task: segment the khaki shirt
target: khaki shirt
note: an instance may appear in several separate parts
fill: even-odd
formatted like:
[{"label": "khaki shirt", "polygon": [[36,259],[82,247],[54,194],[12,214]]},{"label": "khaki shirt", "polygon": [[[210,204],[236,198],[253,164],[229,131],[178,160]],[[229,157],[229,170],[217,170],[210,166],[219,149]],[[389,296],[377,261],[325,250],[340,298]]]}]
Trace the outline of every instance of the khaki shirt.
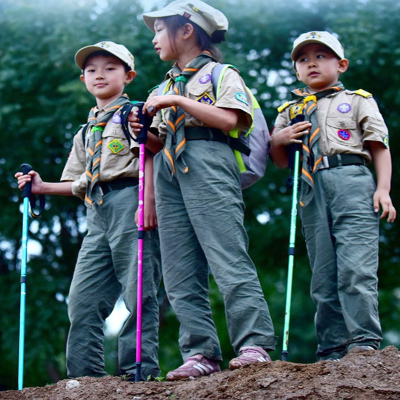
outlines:
[{"label": "khaki shirt", "polygon": [[[231,68],[227,69],[224,75],[219,92],[218,99],[215,99],[214,88],[211,79],[212,69],[218,64],[214,62],[209,62],[190,78],[185,87],[185,97],[189,98],[196,101],[209,103],[214,101],[214,106],[222,108],[241,110],[236,128],[242,131],[247,131],[250,127],[252,123],[252,98],[247,93],[246,85],[243,80],[237,72]],[[158,133],[161,140],[164,141],[167,133],[167,123],[169,116],[169,109],[165,109],[164,112],[158,111],[154,117],[151,127],[153,132]],[[185,127],[206,126],[202,121],[185,112]],[[158,96],[156,88],[151,93],[149,97]],[[165,78],[168,79],[172,76],[170,70]]]},{"label": "khaki shirt", "polygon": [[[103,140],[101,152],[100,173],[99,182],[108,182],[120,177],[138,177],[139,160],[138,155],[139,144],[133,140],[129,144],[122,129],[119,117],[122,109],[118,109],[115,113],[109,120],[106,125],[102,134]],[[87,154],[86,150],[91,133],[88,128],[86,135],[86,142],[84,147],[82,135],[82,129],[80,129],[73,139],[73,146],[61,177],[60,181],[73,181],[72,186],[73,195],[84,198],[86,192],[87,180],[86,174]],[[101,116],[104,111],[94,107],[95,117]]]},{"label": "khaki shirt", "polygon": [[[319,141],[320,151],[322,156],[328,156],[336,154],[354,154],[364,156],[369,162],[373,159],[367,145],[367,141],[377,141],[382,143],[388,148],[388,130],[376,102],[372,96],[365,97],[348,90],[344,90],[333,94],[318,100],[317,116],[321,131]],[[274,134],[288,126],[290,122],[289,111],[292,105],[298,103],[294,101],[279,114],[275,122]]]}]

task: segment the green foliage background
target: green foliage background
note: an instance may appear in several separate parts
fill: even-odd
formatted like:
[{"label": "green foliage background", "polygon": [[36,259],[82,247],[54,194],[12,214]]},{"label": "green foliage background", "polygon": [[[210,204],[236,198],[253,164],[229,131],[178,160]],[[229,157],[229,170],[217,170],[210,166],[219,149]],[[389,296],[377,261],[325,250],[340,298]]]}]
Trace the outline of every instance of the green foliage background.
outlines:
[{"label": "green foliage background", "polygon": [[[0,173],[0,390],[17,389],[20,280],[20,254],[22,221],[20,193],[13,176],[23,162],[28,162],[48,181],[58,181],[69,152],[76,127],[85,120],[93,100],[79,79],[79,71],[73,61],[74,53],[82,47],[105,39],[125,44],[135,55],[138,75],[127,91],[132,99],[145,100],[149,89],[161,81],[169,66],[158,59],[151,44],[152,34],[142,22],[143,4],[137,0],[59,0],[55,2],[48,0],[2,0],[0,4]],[[373,93],[390,130],[393,162],[393,203],[399,208],[399,142],[400,76],[400,3],[396,0],[317,1],[313,0],[246,0],[207,0],[225,13],[230,22],[227,42],[221,47],[225,60],[238,66],[248,86],[253,88],[272,130],[277,107],[288,97],[288,91],[298,85],[290,61],[291,44],[299,34],[312,30],[326,30],[336,33],[343,44],[351,67],[342,80],[349,89],[362,88]],[[31,256],[28,264],[25,357],[25,386],[39,386],[65,378],[65,343],[68,330],[67,297],[76,258],[84,233],[85,210],[78,198],[47,197],[47,209],[39,221],[31,221],[29,237],[41,245],[41,254]],[[264,179],[245,192],[247,227],[250,239],[250,253],[256,265],[275,325],[277,335],[282,336],[284,316],[291,195],[285,184],[288,173],[270,164]],[[316,345],[313,324],[314,307],[309,295],[310,272],[303,239],[298,228],[290,335],[290,361],[314,362]],[[391,225],[381,221],[380,312],[384,333],[384,346],[391,344],[399,345],[400,296],[398,223]],[[182,363],[177,345],[178,324],[161,289],[160,363],[164,374]],[[225,361],[234,356],[227,333],[222,300],[213,281],[210,294]],[[115,373],[115,338],[106,340],[108,373]],[[280,359],[281,339],[272,357]],[[153,4],[164,5],[164,0]]]}]

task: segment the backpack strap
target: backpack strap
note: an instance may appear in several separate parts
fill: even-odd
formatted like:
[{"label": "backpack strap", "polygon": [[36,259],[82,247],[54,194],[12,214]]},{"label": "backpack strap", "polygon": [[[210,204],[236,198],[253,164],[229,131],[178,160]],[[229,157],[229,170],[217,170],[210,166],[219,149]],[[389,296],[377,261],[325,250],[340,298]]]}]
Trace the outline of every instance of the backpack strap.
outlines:
[{"label": "backpack strap", "polygon": [[236,69],[239,73],[239,71],[237,68],[230,64],[217,64],[213,69],[211,78],[216,98],[218,98],[219,93],[223,78],[225,73],[228,68]]},{"label": "backpack strap", "polygon": [[159,86],[158,84],[157,90],[157,94],[158,96],[163,95],[167,92],[171,84],[171,79],[165,79]]},{"label": "backpack strap", "polygon": [[129,144],[130,146],[131,140],[136,140],[136,139],[132,137],[128,126],[129,122],[128,121],[128,117],[132,109],[138,101],[133,101],[128,104],[126,104],[122,107],[120,115],[121,115],[121,123],[122,129]]},{"label": "backpack strap", "polygon": [[[129,144],[131,143],[131,140],[135,140],[131,135],[128,126],[129,122],[128,121],[128,117],[132,109],[137,101],[132,101],[131,103],[127,104],[124,105],[121,109],[121,123],[122,129]],[[89,127],[88,123],[82,125],[75,131],[75,135],[82,127],[82,134],[81,132],[83,145],[85,146],[86,134]]]},{"label": "backpack strap", "polygon": [[[227,69],[231,68],[239,72],[239,70],[234,66],[230,64],[218,64],[212,69],[211,79],[214,90],[215,95],[217,100],[219,93],[220,89],[224,75]],[[250,148],[239,139],[239,131],[235,130],[229,132],[228,143],[232,149],[249,156],[251,152]],[[253,124],[249,130],[248,133],[250,132],[254,124],[254,121]]]},{"label": "backpack strap", "polygon": [[81,132],[82,137],[82,141],[84,146],[85,146],[86,137],[86,133],[89,127],[89,124],[87,123],[82,125],[81,125],[79,129],[78,127],[78,132],[82,127],[82,134]]}]

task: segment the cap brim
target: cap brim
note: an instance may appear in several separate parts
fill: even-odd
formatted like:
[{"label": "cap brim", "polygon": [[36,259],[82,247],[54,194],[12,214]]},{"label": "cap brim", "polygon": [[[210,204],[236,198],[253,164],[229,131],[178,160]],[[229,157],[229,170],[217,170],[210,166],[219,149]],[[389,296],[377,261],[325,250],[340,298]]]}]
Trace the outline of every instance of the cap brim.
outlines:
[{"label": "cap brim", "polygon": [[104,51],[108,51],[107,50],[99,46],[88,46],[79,50],[75,55],[75,62],[78,67],[83,70],[84,63],[88,56],[93,53],[100,50]]},{"label": "cap brim", "polygon": [[177,13],[173,11],[163,10],[159,10],[161,11],[148,12],[150,13],[143,14],[143,19],[148,28],[152,31],[155,32],[154,25],[156,19],[159,18],[163,18],[165,17],[177,15]]},{"label": "cap brim", "polygon": [[324,42],[314,39],[310,39],[302,42],[294,49],[292,50],[291,57],[293,61],[296,61],[297,56],[300,50],[305,46],[309,44],[319,44],[323,45],[327,47],[340,59],[344,58],[336,52],[332,47],[328,45]]}]

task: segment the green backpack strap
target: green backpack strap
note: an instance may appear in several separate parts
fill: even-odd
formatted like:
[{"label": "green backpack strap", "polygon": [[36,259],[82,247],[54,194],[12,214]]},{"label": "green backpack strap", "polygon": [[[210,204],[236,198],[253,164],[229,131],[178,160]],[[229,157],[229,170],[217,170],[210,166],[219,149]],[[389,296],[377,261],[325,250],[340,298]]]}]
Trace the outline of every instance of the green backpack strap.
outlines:
[{"label": "green backpack strap", "polygon": [[[258,102],[250,89],[246,86],[247,95],[251,97],[253,106],[251,112],[253,122],[250,128],[245,132],[241,132],[237,129],[229,131],[229,141],[230,147],[234,150],[234,154],[241,174],[241,181],[242,189],[249,187],[263,177],[266,169],[269,152],[269,147],[270,135],[266,121]],[[239,69],[230,64],[217,64],[212,71],[212,82],[217,100],[225,72],[230,68],[234,69],[240,73]],[[248,149],[244,152],[242,149]]]}]

